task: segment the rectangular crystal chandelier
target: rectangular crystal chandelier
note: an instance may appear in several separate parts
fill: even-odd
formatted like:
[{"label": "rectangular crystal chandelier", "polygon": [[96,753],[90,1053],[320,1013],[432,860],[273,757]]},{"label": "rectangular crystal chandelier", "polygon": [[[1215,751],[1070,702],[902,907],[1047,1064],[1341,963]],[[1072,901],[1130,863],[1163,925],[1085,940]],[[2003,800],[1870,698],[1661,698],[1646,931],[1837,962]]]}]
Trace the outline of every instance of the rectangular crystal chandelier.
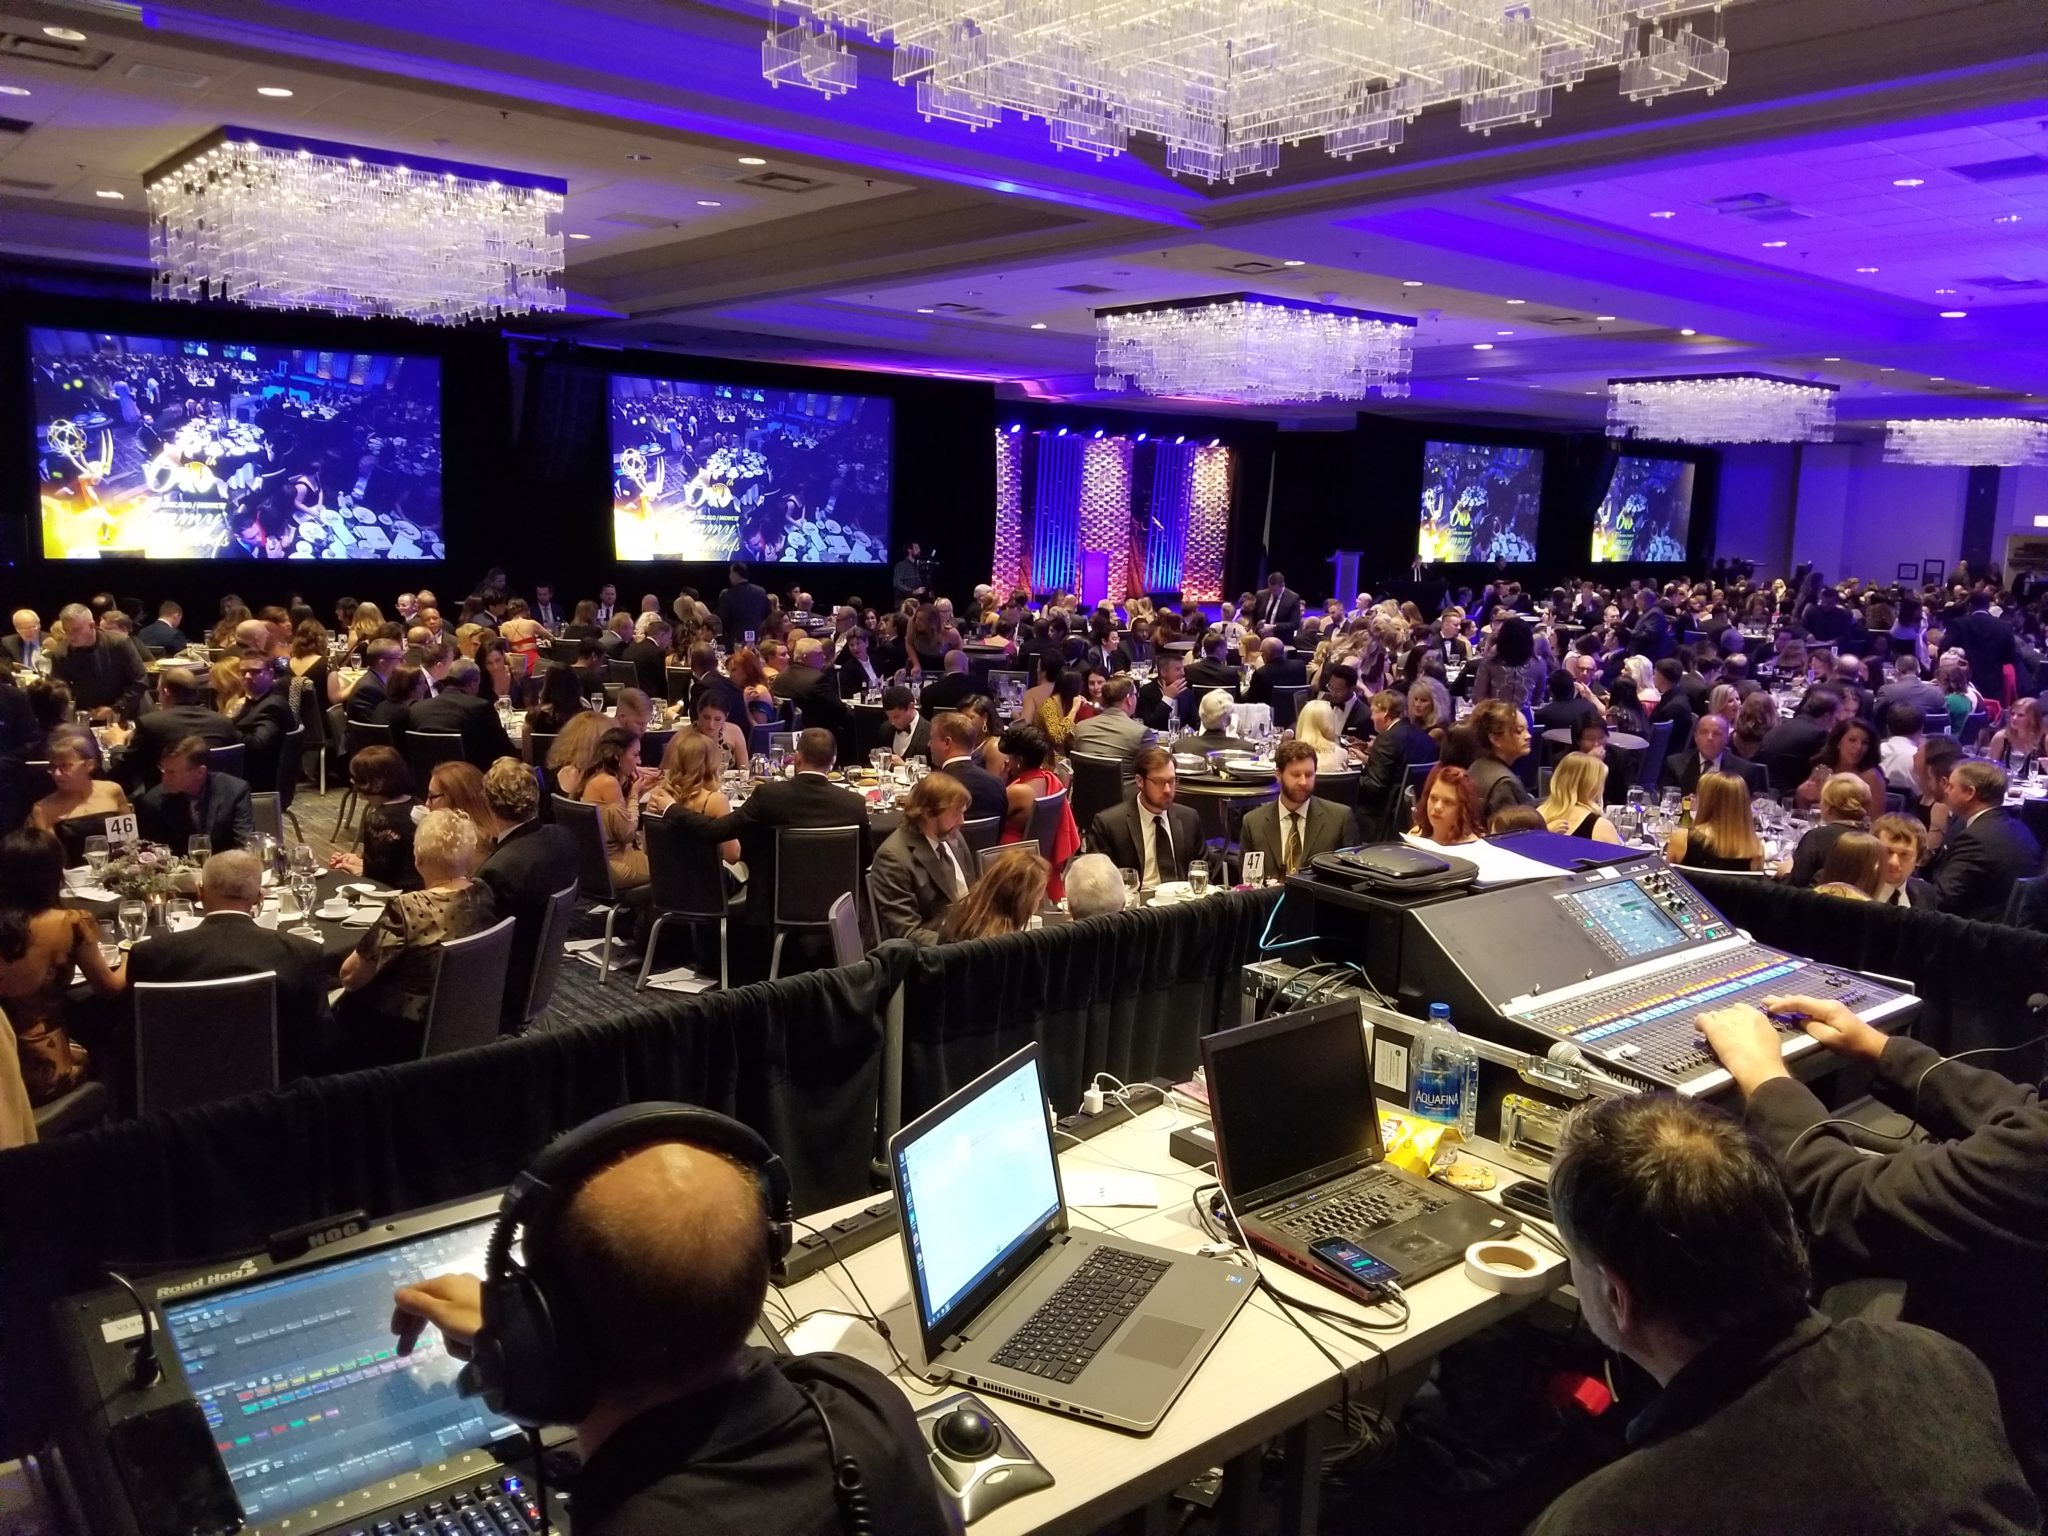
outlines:
[{"label": "rectangular crystal chandelier", "polygon": [[1837,387],[1747,372],[1723,375],[1609,380],[1609,435],[1675,443],[1714,444],[1766,442],[1828,442],[1834,437]]},{"label": "rectangular crystal chandelier", "polygon": [[227,300],[271,308],[315,308],[353,316],[388,316],[448,324],[563,308],[564,237],[560,226],[566,183],[558,179],[226,126],[145,174],[156,297],[175,300]]},{"label": "rectangular crystal chandelier", "polygon": [[1407,396],[1415,323],[1411,318],[1248,294],[1234,294],[1097,310],[1096,388],[1106,391],[1132,389],[1154,396],[1196,397],[1247,404],[1272,404]]},{"label": "rectangular crystal chandelier", "polygon": [[1975,467],[1982,466],[2048,467],[2048,422],[2017,418],[1893,420],[1886,424],[1885,462],[1914,465]]},{"label": "rectangular crystal chandelier", "polygon": [[1281,147],[1319,138],[1329,153],[1343,157],[1400,144],[1404,125],[1430,106],[1458,102],[1464,126],[1476,132],[1545,119],[1557,88],[1571,89],[1593,69],[1617,66],[1622,93],[1642,102],[1690,90],[1716,91],[1729,80],[1729,49],[1678,17],[1721,10],[1736,0],[1154,0],[771,0],[761,70],[768,81],[839,95],[858,85],[858,62],[845,41],[850,33],[893,47],[895,83],[916,83],[918,111],[974,129],[993,125],[1005,111],[1045,120],[1053,143],[1100,157],[1123,153],[1133,132],[1163,140],[1169,169],[1216,181],[1276,168]]}]

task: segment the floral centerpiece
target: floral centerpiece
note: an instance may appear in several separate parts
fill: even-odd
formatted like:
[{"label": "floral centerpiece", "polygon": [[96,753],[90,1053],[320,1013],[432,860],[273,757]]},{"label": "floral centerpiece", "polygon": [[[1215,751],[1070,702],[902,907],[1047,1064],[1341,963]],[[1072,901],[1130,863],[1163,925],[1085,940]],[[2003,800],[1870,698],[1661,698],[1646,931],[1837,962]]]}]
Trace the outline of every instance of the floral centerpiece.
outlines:
[{"label": "floral centerpiece", "polygon": [[125,899],[152,901],[166,899],[173,891],[176,860],[169,850],[154,844],[139,842],[108,862],[101,877],[102,885]]}]

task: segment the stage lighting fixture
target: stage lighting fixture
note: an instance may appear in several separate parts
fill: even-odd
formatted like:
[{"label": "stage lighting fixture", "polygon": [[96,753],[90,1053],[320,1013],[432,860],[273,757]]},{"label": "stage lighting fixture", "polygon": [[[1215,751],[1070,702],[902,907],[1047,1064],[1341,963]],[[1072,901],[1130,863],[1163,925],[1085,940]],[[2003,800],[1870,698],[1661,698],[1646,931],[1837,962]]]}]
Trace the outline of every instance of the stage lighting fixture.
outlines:
[{"label": "stage lighting fixture", "polygon": [[1063,425],[1058,428],[1056,434],[1059,438],[1067,436],[1069,432],[1069,428]]}]

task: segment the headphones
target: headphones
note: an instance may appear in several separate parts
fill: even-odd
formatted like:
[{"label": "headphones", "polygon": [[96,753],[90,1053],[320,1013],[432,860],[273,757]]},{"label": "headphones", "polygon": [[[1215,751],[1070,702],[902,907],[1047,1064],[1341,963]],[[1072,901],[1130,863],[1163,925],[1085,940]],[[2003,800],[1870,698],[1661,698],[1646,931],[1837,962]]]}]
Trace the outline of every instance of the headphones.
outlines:
[{"label": "headphones", "polygon": [[547,1263],[519,1262],[510,1254],[514,1236],[548,1233],[582,1183],[625,1153],[656,1143],[676,1141],[729,1156],[753,1173],[759,1189],[771,1263],[789,1252],[793,1221],[790,1182],[782,1161],[754,1130],[717,1112],[670,1102],[647,1102],[614,1109],[556,1138],[508,1187],[487,1249],[481,1323],[462,1389],[480,1394],[491,1410],[528,1428],[575,1423],[588,1414],[598,1392],[591,1365],[592,1351],[576,1306],[563,1293],[563,1280]]}]

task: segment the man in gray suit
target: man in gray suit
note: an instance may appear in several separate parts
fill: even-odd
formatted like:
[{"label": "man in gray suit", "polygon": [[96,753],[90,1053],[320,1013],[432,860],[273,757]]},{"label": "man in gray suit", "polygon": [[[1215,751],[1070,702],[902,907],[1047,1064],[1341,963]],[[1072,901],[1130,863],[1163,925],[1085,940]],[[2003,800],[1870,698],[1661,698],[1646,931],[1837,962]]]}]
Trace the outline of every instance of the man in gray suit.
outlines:
[{"label": "man in gray suit", "polygon": [[1106,854],[1121,868],[1139,871],[1142,887],[1185,880],[1191,863],[1207,853],[1198,814],[1191,808],[1176,804],[1177,778],[1173,757],[1167,749],[1156,745],[1143,747],[1135,757],[1136,782],[1133,791],[1118,804],[1096,814],[1087,831],[1088,850]]},{"label": "man in gray suit", "polygon": [[903,823],[876,848],[869,876],[871,899],[882,938],[904,938],[920,944],[936,943],[947,911],[954,901],[964,896],[973,877],[974,859],[960,830],[971,800],[966,785],[950,774],[934,773],[916,783],[905,802]]},{"label": "man in gray suit", "polygon": [[1102,689],[1100,713],[1081,722],[1075,727],[1069,747],[1070,753],[1116,760],[1126,771],[1133,768],[1140,749],[1152,739],[1151,733],[1136,717],[1136,684],[1127,676],[1120,675],[1109,679]]},{"label": "man in gray suit", "polygon": [[1315,798],[1316,750],[1299,740],[1282,743],[1275,753],[1278,796],[1245,815],[1239,841],[1243,854],[1262,853],[1265,857],[1265,872],[1268,877],[1294,873],[1307,866],[1314,856],[1352,846],[1357,840],[1353,814],[1337,802]]}]

